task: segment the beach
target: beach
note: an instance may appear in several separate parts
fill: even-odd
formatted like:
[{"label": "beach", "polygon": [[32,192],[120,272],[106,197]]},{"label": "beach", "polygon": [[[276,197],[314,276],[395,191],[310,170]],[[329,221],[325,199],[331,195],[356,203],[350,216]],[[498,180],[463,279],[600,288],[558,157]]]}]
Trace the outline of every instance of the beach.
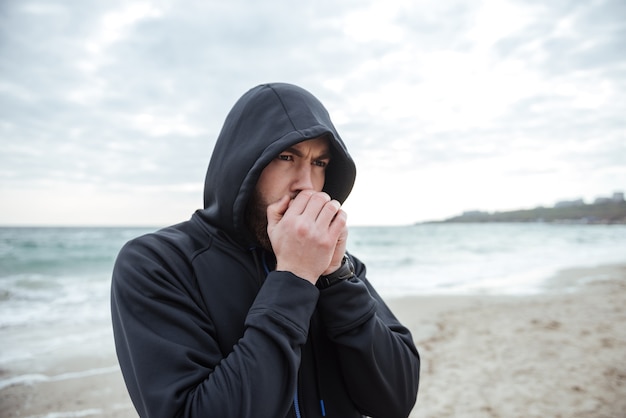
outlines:
[{"label": "beach", "polygon": [[[419,399],[410,417],[615,417],[626,417],[626,264],[564,270],[546,282],[544,292],[532,295],[426,295],[387,299],[388,303],[404,324],[410,328],[421,355],[422,365]],[[100,323],[76,329],[46,327],[6,329],[2,331],[3,343],[25,347],[33,352],[42,341],[55,340],[38,356],[5,364],[0,373],[1,417],[57,418],[70,417],[137,417],[128,398],[115,357],[109,324]],[[78,344],[73,343],[73,337],[79,334],[83,337]]]},{"label": "beach", "polygon": [[[411,329],[421,354],[422,366],[419,396],[412,417],[614,417],[626,417],[626,265],[566,270],[549,282],[550,288],[545,294],[530,296],[475,296],[405,299],[393,304],[395,311]],[[584,283],[590,277],[596,277],[592,282]]]}]

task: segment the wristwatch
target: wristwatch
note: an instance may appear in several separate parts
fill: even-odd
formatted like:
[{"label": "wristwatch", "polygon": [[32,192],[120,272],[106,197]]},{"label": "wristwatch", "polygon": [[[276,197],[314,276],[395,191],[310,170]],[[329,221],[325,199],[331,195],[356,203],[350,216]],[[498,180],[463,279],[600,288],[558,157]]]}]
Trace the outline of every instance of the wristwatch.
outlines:
[{"label": "wristwatch", "polygon": [[319,289],[325,289],[341,281],[346,280],[352,278],[355,274],[355,270],[350,258],[344,255],[341,266],[335,271],[328,275],[324,275],[320,276],[316,284]]}]

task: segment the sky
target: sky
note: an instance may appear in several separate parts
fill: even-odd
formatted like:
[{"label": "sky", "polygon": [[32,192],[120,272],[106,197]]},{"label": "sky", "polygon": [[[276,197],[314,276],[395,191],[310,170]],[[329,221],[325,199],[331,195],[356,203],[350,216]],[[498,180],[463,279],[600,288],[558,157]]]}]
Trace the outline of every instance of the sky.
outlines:
[{"label": "sky", "polygon": [[587,203],[626,189],[626,3],[622,0],[465,0],[360,0],[300,2],[265,1],[1,0],[0,5],[0,225],[83,225],[164,226],[186,220],[202,205],[204,177],[212,149],[227,113],[241,94],[261,83],[279,81],[293,83],[308,89],[324,103],[357,164],[357,182],[344,207],[351,225],[401,225],[448,218],[470,210],[498,211],[554,205],[557,201],[583,198]]}]

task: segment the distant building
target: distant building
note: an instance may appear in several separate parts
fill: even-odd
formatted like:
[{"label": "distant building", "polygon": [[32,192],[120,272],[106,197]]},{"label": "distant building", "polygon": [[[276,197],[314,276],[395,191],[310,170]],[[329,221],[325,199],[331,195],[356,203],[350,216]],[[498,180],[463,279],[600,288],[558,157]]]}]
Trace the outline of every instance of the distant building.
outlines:
[{"label": "distant building", "polygon": [[622,192],[614,192],[612,196],[613,197],[599,197],[594,200],[594,204],[604,204],[614,202],[624,202],[624,193]]},{"label": "distant building", "polygon": [[584,206],[585,203],[584,203],[583,199],[575,199],[577,200],[567,201],[560,201],[555,204],[554,208],[573,207]]}]

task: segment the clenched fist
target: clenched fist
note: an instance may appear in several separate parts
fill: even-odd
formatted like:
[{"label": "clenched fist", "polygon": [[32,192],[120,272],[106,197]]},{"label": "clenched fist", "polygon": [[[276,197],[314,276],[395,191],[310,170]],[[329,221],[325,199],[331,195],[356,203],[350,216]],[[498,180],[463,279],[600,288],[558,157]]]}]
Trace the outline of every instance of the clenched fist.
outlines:
[{"label": "clenched fist", "polygon": [[327,193],[310,190],[303,190],[292,201],[288,195],[268,207],[267,211],[268,227],[268,235],[277,259],[277,271],[288,271],[314,284],[322,274],[328,274],[339,268],[345,251],[348,231],[346,223],[347,217],[339,202],[331,199]]}]

